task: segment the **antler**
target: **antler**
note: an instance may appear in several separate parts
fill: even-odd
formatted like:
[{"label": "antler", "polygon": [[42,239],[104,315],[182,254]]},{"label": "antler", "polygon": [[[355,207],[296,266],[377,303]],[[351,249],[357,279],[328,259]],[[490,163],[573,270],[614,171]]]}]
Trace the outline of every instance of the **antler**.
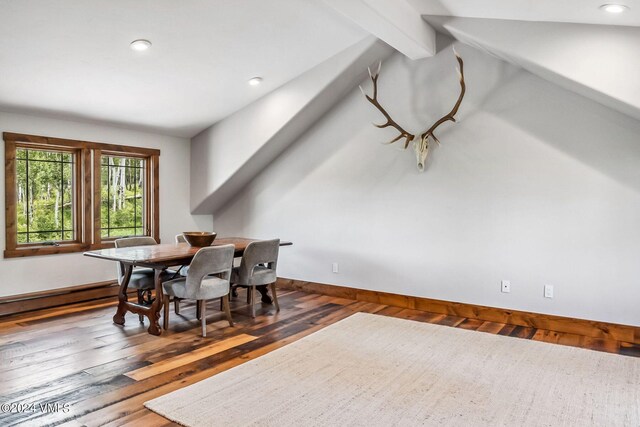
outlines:
[{"label": "antler", "polygon": [[[424,171],[425,161],[429,151],[429,138],[431,138],[439,144],[439,140],[434,134],[435,130],[442,124],[448,121],[456,122],[455,116],[457,113],[463,99],[466,89],[463,70],[463,60],[454,48],[453,50],[459,66],[457,69],[461,88],[460,94],[455,104],[450,112],[436,121],[430,128],[421,134],[419,139],[414,141],[414,147],[419,171]],[[396,123],[387,112],[380,104],[377,99],[378,91],[377,82],[381,66],[381,62],[375,74],[369,69],[369,75],[373,84],[373,96],[368,96],[360,86],[360,90],[369,102],[377,108],[384,116],[388,120],[383,124],[373,124],[380,128],[393,127],[399,132],[398,136],[389,142],[389,144],[393,143],[403,138],[405,139],[404,149],[406,149],[416,136],[408,132]]]},{"label": "antler", "polygon": [[424,140],[430,136],[439,144],[440,143],[434,134],[434,132],[438,126],[448,121],[456,122],[455,116],[460,106],[465,93],[466,87],[464,79],[463,64],[463,60],[455,49],[455,46],[453,49],[457,61],[460,66],[456,70],[458,74],[461,88],[460,94],[454,106],[450,112],[435,122],[428,130],[421,134],[420,138]]},{"label": "antler", "polygon": [[389,114],[380,104],[377,99],[378,93],[377,81],[381,67],[381,61],[375,74],[372,73],[370,68],[368,68],[369,75],[373,84],[373,95],[372,97],[366,94],[362,86],[359,86],[360,90],[369,102],[373,105],[383,114],[387,121],[382,124],[375,124],[373,125],[379,128],[394,127],[399,133],[399,135],[387,144],[391,144],[403,138],[405,139],[404,149],[406,149],[411,141],[415,138],[415,135],[410,133],[405,130],[393,120]]}]

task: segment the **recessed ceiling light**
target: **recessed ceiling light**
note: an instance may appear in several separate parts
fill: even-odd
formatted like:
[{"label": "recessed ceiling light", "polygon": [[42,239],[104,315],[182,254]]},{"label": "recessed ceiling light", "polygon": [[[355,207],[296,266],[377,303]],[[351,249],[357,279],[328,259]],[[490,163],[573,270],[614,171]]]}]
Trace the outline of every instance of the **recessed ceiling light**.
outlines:
[{"label": "recessed ceiling light", "polygon": [[600,6],[600,10],[601,9],[609,13],[616,14],[618,14],[624,12],[629,9],[627,6],[619,4],[607,4]]},{"label": "recessed ceiling light", "polygon": [[152,44],[149,40],[142,39],[138,39],[131,42],[130,47],[132,50],[139,51],[144,51],[150,48]]},{"label": "recessed ceiling light", "polygon": [[260,77],[254,77],[249,80],[248,81],[249,85],[255,86],[259,85],[262,81],[263,79]]}]

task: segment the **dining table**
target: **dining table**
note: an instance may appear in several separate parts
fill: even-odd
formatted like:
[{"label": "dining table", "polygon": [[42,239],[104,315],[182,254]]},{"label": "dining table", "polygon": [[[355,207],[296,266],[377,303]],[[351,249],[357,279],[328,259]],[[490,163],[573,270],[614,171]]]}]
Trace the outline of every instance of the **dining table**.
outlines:
[{"label": "dining table", "polygon": [[[113,317],[113,322],[119,325],[125,325],[125,313],[130,312],[145,316],[149,319],[149,324],[148,332],[153,335],[158,335],[162,333],[159,322],[163,302],[162,273],[170,267],[189,265],[200,247],[191,246],[187,243],[160,243],[162,244],[116,248],[110,248],[85,252],[85,256],[112,261],[121,262],[124,268],[124,276],[119,280],[118,303],[117,311]],[[129,301],[127,293],[128,284],[135,267],[146,267],[154,270],[154,280],[155,296],[149,304],[141,304]],[[241,257],[249,243],[260,240],[240,237],[215,238],[212,246],[232,244],[235,248],[234,257]],[[291,242],[281,241],[280,246],[290,246]]]}]

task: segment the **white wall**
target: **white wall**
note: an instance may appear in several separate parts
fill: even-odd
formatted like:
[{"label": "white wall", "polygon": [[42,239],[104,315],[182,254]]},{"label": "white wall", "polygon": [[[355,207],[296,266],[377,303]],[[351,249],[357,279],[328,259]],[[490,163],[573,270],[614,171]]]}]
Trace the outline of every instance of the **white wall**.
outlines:
[{"label": "white wall", "polygon": [[[265,238],[274,236],[293,241],[295,246],[282,248],[279,276],[403,294],[636,325],[640,325],[640,226],[640,122],[558,87],[474,49],[462,45],[457,47],[465,60],[468,90],[456,125],[447,124],[437,133],[443,145],[434,149],[423,175],[417,172],[413,153],[378,143],[394,136],[369,125],[382,116],[355,90],[266,169],[236,199],[213,217],[216,232]],[[424,128],[450,108],[458,93],[452,52],[446,48],[433,58],[411,62],[397,55],[383,65],[380,81],[380,99],[398,122],[414,131]],[[555,299],[543,299],[543,285],[555,285]],[[511,294],[500,293],[501,279],[512,280]],[[340,274],[331,273],[331,262],[340,262]]]},{"label": "white wall", "polygon": [[393,51],[389,46],[374,37],[370,36],[340,52],[308,71],[271,92],[255,102],[206,129],[191,140],[191,165],[192,175],[191,199],[192,213],[213,212],[224,204],[335,104],[341,100],[364,75],[367,66],[389,56]]},{"label": "white wall", "polygon": [[[160,149],[160,223],[161,241],[172,242],[175,234],[188,229],[210,230],[212,224],[210,215],[192,216],[189,209],[189,178],[190,148],[188,139],[146,133],[107,126],[67,121],[25,115],[11,114],[0,112],[0,132],[13,132],[127,145]],[[115,263],[88,258],[79,253],[71,254],[5,259],[0,259],[0,296],[12,295],[115,279]],[[0,188],[0,214],[1,220],[0,247],[5,250],[4,183]],[[4,142],[2,143],[0,164],[4,164]]]}]

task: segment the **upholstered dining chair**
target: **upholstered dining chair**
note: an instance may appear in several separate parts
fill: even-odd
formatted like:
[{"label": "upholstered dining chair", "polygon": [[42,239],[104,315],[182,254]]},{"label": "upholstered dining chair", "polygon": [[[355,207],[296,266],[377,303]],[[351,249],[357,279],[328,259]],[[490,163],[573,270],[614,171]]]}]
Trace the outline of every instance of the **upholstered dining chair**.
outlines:
[{"label": "upholstered dining chair", "polygon": [[[182,277],[186,277],[189,269],[189,265],[183,265],[178,268],[178,272]],[[175,235],[175,244],[187,243],[186,239],[182,233]],[[179,315],[180,309],[180,298],[174,297],[173,302],[174,300],[174,312]],[[199,314],[199,307],[198,312]]]},{"label": "upholstered dining chair", "polygon": [[221,246],[202,247],[196,254],[191,263],[187,276],[172,280],[163,283],[164,297],[164,312],[163,327],[167,330],[169,321],[169,308],[170,298],[188,299],[196,301],[202,328],[202,336],[206,338],[206,301],[221,298],[225,313],[230,326],[233,326],[229,305],[230,279],[235,249],[233,245],[219,245]]},{"label": "upholstered dining chair", "polygon": [[246,248],[242,257],[239,267],[233,269],[231,280],[232,286],[247,287],[248,299],[251,309],[251,316],[255,318],[255,299],[256,286],[265,285],[270,285],[273,297],[273,301],[276,307],[276,311],[280,311],[276,291],[275,283],[277,279],[276,269],[279,251],[280,239],[274,239],[270,240],[258,241],[249,243]]},{"label": "upholstered dining chair", "polygon": [[[141,268],[135,267],[129,281],[128,288],[137,289],[138,304],[144,304],[144,292],[153,290],[155,288],[154,275],[154,269],[148,268]],[[153,237],[145,236],[139,237],[118,238],[114,242],[116,248],[123,248],[137,246],[157,245],[157,242]],[[119,262],[117,264],[118,280],[121,285],[125,274],[125,268],[123,263]],[[164,281],[171,279],[176,272],[172,270],[164,270],[161,275],[161,280]],[[140,322],[143,324],[144,316],[140,314],[139,317]]]},{"label": "upholstered dining chair", "polygon": [[[175,243],[178,244],[183,243],[187,243],[186,239],[182,233],[175,235]],[[189,267],[190,266],[186,265],[184,266],[180,266],[182,267],[178,270],[180,274],[184,277],[186,277],[188,272]]]}]

